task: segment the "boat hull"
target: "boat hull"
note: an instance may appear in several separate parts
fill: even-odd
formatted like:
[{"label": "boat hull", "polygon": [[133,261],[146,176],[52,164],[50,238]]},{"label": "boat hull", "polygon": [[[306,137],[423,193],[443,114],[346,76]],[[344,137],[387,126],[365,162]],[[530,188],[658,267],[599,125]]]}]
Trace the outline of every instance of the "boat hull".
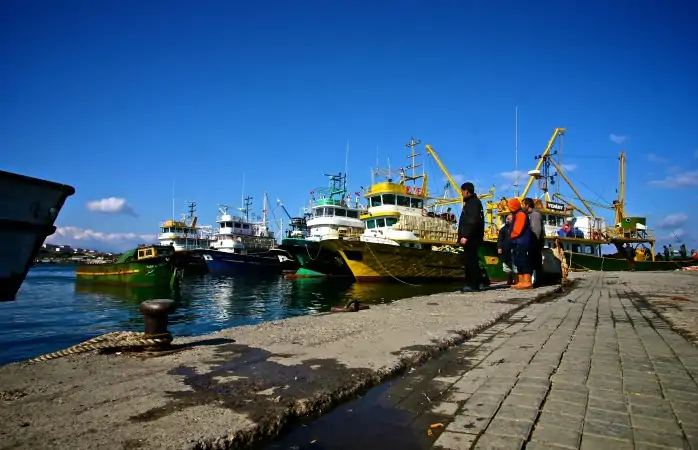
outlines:
[{"label": "boat hull", "polygon": [[[419,280],[452,280],[464,278],[464,268],[462,254],[454,252],[412,248],[376,243],[371,243],[355,240],[337,240],[323,241],[323,245],[339,253],[351,271],[357,281],[388,281],[392,279],[400,281]],[[481,266],[485,268],[489,281],[500,281],[506,278],[496,252],[496,243],[484,242],[479,249]]]},{"label": "boat hull", "polygon": [[285,250],[293,256],[300,266],[297,272],[289,277],[298,278],[330,276],[337,277],[353,277],[352,272],[337,251],[333,250],[326,246],[321,242],[302,239],[287,238],[282,240],[280,248]]},{"label": "boat hull", "polygon": [[[571,269],[578,270],[605,271],[630,271],[630,265],[627,260],[622,258],[602,257],[577,253],[566,252],[565,256],[568,264]],[[697,261],[686,260],[682,261],[673,260],[671,261],[635,261],[634,268],[635,271],[663,271],[680,269],[684,267],[698,265]]]},{"label": "boat hull", "polygon": [[210,273],[225,274],[266,275],[280,274],[288,265],[280,261],[278,257],[274,256],[264,256],[256,254],[252,255],[244,255],[214,250],[197,250],[193,252],[200,253]]},{"label": "boat hull", "polygon": [[160,287],[169,286],[175,267],[167,261],[149,261],[147,262],[136,262],[105,264],[83,265],[76,267],[76,278],[78,283],[92,283],[152,287]]},{"label": "boat hull", "polygon": [[0,171],[0,301],[13,301],[46,238],[55,232],[54,223],[67,198],[75,193],[75,189],[70,186],[8,172]]}]

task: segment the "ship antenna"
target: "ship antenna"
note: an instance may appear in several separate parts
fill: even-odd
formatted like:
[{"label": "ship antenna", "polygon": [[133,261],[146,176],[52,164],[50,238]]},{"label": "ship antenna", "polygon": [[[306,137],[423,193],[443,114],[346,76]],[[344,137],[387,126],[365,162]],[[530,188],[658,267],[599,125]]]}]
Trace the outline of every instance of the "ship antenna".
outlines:
[{"label": "ship antenna", "polygon": [[346,181],[348,173],[348,166],[349,146],[349,142],[347,139],[346,145],[345,164],[344,184],[344,188],[346,191]]},{"label": "ship antenna", "polygon": [[175,220],[175,181],[173,177],[172,184],[172,220]]},{"label": "ship antenna", "polygon": [[519,197],[519,193],[518,188],[519,186],[518,181],[519,177],[518,168],[518,106],[516,106],[515,111],[515,173],[514,171],[515,177],[514,184],[516,195],[516,197]]},{"label": "ship antenna", "polygon": [[415,158],[421,154],[415,152],[415,147],[421,143],[421,140],[416,140],[412,136],[410,143],[406,144],[405,146],[410,149],[411,152],[408,158],[411,159],[411,164],[408,168],[412,168],[412,176],[408,178],[413,181],[413,185],[417,186],[416,185],[416,179],[418,178],[416,174],[416,169],[423,165],[419,164],[415,164]]}]

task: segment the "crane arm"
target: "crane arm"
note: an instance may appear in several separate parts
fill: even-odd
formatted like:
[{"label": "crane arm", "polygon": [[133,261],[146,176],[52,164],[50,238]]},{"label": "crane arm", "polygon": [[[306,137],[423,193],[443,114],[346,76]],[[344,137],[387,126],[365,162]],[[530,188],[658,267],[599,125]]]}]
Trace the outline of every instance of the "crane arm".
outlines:
[{"label": "crane arm", "polygon": [[[540,170],[545,159],[550,153],[558,136],[563,136],[566,130],[565,128],[555,128],[554,132],[549,141],[545,150],[541,156],[538,163],[534,169],[540,171]],[[519,199],[526,197],[533,184],[535,177],[533,176],[529,176],[529,179]]]},{"label": "crane arm", "polygon": [[[430,204],[430,206],[440,206],[453,204],[462,203],[464,199],[460,198],[446,198],[444,199],[439,199]],[[489,189],[487,194],[478,195],[478,198],[482,200],[487,199],[493,198],[495,194],[495,186]]]},{"label": "crane arm", "polygon": [[565,199],[562,195],[558,193],[555,193],[554,192],[553,197],[561,201],[566,204],[569,208],[574,210],[578,210],[579,208],[571,202]]},{"label": "crane arm", "polygon": [[[431,146],[428,143],[425,147],[428,153],[435,161],[439,167],[442,172],[445,176],[450,184],[455,189],[459,188],[457,184],[441,161],[439,157]],[[463,202],[462,194],[461,192],[461,197],[460,201]]]},{"label": "crane arm", "polygon": [[585,199],[584,201],[582,197],[573,184],[565,174],[563,170],[558,165],[551,157],[550,163],[554,166],[558,173],[565,181],[573,192],[582,203],[591,217],[596,217],[596,216],[591,207],[589,203]]},{"label": "crane arm", "polygon": [[292,217],[287,210],[283,204],[280,200],[277,200],[277,205],[280,206],[289,219],[290,220],[292,220]]}]

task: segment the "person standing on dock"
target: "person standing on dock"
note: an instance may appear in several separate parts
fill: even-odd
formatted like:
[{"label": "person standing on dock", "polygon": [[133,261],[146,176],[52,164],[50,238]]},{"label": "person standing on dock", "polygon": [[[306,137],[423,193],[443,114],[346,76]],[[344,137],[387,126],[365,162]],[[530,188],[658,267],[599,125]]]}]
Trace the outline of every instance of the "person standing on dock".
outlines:
[{"label": "person standing on dock", "polygon": [[530,257],[530,250],[533,237],[528,214],[521,208],[521,203],[518,198],[512,198],[507,201],[507,205],[512,214],[513,219],[511,224],[510,239],[513,251],[513,261],[516,267],[517,271],[516,283],[511,287],[514,289],[532,289],[532,278],[533,268]]},{"label": "person standing on dock", "polygon": [[470,182],[466,182],[461,185],[461,192],[463,199],[463,206],[458,226],[458,242],[462,246],[465,270],[465,278],[466,286],[461,289],[462,292],[475,292],[480,290],[481,274],[479,262],[478,249],[484,239],[484,212],[482,204],[475,192],[474,184]]},{"label": "person standing on dock", "polygon": [[532,240],[529,252],[532,265],[536,275],[536,282],[533,287],[537,287],[542,276],[542,252],[545,241],[545,230],[543,218],[540,212],[535,206],[534,201],[530,198],[523,198],[523,210],[528,214],[532,235]]},{"label": "person standing on dock", "polygon": [[506,216],[505,223],[500,230],[498,235],[497,250],[502,263],[504,272],[507,273],[507,284],[510,285],[514,284],[514,278],[511,247],[509,240],[509,236],[511,231],[511,227],[512,215],[510,214]]}]

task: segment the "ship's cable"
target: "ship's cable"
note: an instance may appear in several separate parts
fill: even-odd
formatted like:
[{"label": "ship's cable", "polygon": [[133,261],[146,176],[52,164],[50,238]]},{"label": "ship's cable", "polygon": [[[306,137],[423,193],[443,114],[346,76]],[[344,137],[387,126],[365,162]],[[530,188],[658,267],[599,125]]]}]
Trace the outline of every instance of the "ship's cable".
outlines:
[{"label": "ship's cable", "polygon": [[28,360],[30,362],[39,362],[82,353],[99,350],[137,349],[141,350],[150,347],[156,347],[168,344],[172,342],[173,338],[170,333],[165,333],[154,335],[146,335],[140,332],[113,332],[92,338],[84,342],[68,348],[36,357]]},{"label": "ship's cable", "polygon": [[378,258],[376,256],[368,244],[364,240],[364,244],[368,249],[371,254],[382,269],[392,278],[401,283],[411,286],[418,287],[422,285],[417,284],[413,284],[406,281],[400,279],[391,274],[382,264]]},{"label": "ship's cable", "polygon": [[307,243],[305,244],[304,245],[306,249],[306,251],[311,261],[315,261],[319,256],[322,250],[322,243],[320,242],[318,242],[318,251],[315,257],[313,258],[309,251],[309,249]]}]

